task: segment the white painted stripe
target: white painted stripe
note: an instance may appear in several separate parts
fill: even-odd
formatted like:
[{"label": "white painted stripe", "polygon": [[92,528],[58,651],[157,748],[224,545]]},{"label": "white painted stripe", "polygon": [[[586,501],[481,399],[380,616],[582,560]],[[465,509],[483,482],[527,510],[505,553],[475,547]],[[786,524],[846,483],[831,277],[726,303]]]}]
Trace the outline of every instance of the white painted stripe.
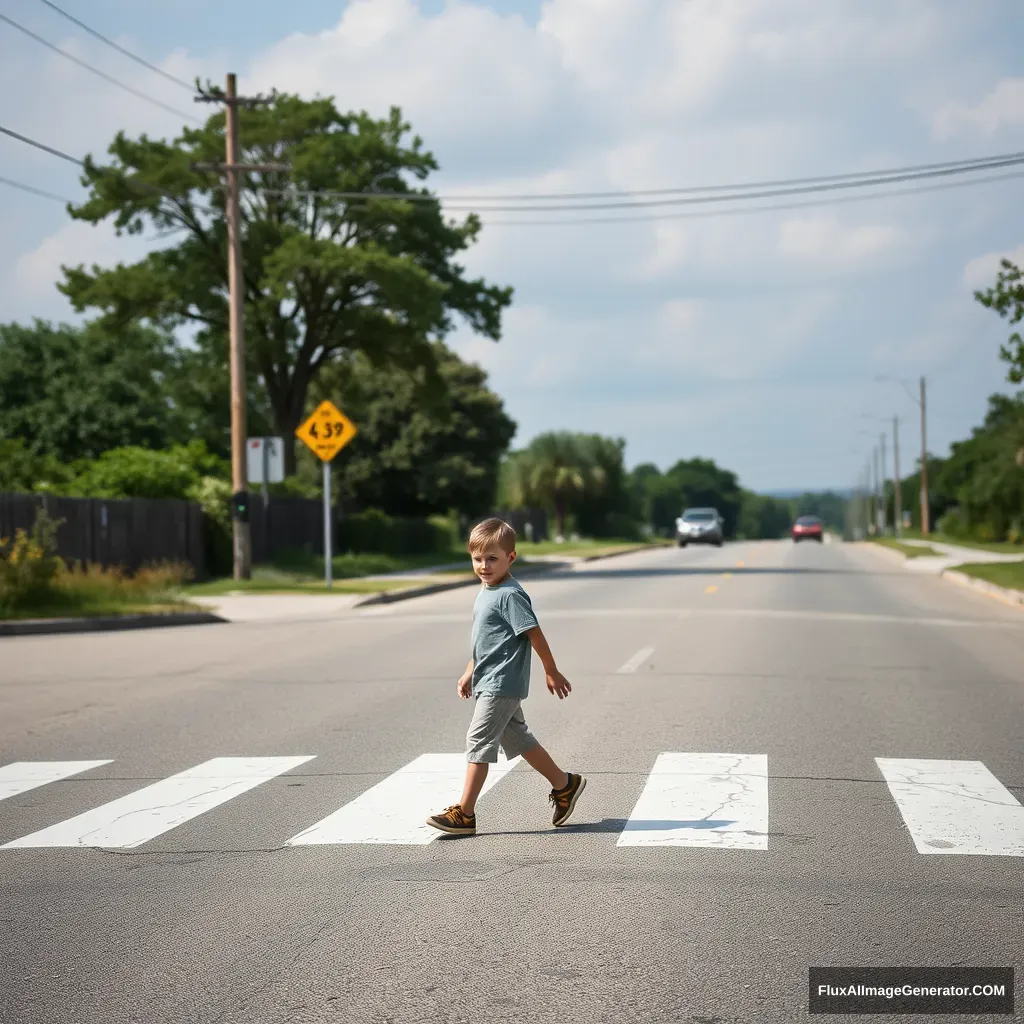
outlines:
[{"label": "white painted stripe", "polygon": [[231,799],[263,783],[312,759],[313,755],[292,757],[218,757],[77,816],[7,844],[3,848],[68,847],[129,848],[138,846]]},{"label": "white painted stripe", "polygon": [[624,673],[634,673],[654,652],[654,648],[648,647],[639,650],[626,662],[617,670],[619,674]]},{"label": "white painted stripe", "polygon": [[110,758],[105,760],[34,762],[18,762],[0,767],[0,800],[8,798],[112,762]]},{"label": "white painted stripe", "polygon": [[886,781],[919,854],[963,854],[1024,857],[1024,808],[982,762],[926,759],[876,758],[876,762]]},{"label": "white painted stripe", "polygon": [[[465,754],[423,754],[319,822],[290,839],[288,845],[370,844],[425,845],[443,834],[425,824],[426,818],[458,800],[465,779],[466,767]],[[501,760],[490,766],[482,795],[499,782],[521,760],[517,758],[511,761]]]},{"label": "white painted stripe", "polygon": [[660,754],[618,841],[617,846],[679,846],[766,850],[768,846],[768,811],[767,756],[718,753],[670,753]]}]

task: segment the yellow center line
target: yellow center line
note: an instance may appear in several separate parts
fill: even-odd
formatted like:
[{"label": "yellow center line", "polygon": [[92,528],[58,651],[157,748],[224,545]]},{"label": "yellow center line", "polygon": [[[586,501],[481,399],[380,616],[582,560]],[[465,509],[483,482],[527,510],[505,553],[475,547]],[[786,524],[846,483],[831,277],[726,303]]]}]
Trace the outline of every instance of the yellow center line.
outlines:
[{"label": "yellow center line", "polygon": [[732,573],[728,572],[723,573],[723,578],[728,579],[732,578]]},{"label": "yellow center line", "polygon": [[716,592],[718,588],[713,585],[709,585],[704,592],[707,594],[712,594]]}]

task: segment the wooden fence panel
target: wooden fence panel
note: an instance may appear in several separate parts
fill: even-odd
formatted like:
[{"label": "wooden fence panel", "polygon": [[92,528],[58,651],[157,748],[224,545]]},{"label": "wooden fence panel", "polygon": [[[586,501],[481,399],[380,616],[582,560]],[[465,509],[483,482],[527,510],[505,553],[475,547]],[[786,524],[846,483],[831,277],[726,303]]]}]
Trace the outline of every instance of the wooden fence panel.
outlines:
[{"label": "wooden fence panel", "polygon": [[203,512],[197,504],[176,500],[136,499],[94,499],[15,494],[0,494],[0,537],[10,537],[16,529],[31,530],[39,507],[60,522],[57,532],[57,554],[66,561],[121,567],[132,573],[145,565],[165,562],[187,562],[199,578],[206,574]]}]

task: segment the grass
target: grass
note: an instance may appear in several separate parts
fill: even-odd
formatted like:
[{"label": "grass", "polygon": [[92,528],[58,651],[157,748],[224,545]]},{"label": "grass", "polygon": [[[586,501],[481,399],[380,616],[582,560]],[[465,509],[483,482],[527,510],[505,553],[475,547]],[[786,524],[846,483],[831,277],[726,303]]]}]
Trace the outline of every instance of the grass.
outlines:
[{"label": "grass", "polygon": [[311,576],[291,576],[261,567],[255,567],[251,580],[218,579],[189,586],[186,591],[188,596],[199,598],[220,596],[237,592],[270,594],[275,593],[327,594],[332,593],[369,593],[405,589],[434,582],[452,581],[461,577],[469,578],[469,573],[442,574],[420,577],[387,579],[345,578],[333,580],[331,590],[327,589],[324,579]]},{"label": "grass", "polygon": [[[186,594],[196,597],[213,597],[235,592],[258,593],[366,593],[407,588],[433,582],[452,581],[473,576],[467,551],[456,550],[420,555],[397,556],[371,553],[346,553],[332,558],[333,584],[331,591],[326,590],[322,557],[296,554],[279,557],[271,564],[254,566],[251,580],[237,582],[229,577],[188,585]],[[518,543],[517,567],[528,566],[530,556],[550,555],[581,556],[606,555],[636,547],[636,542],[616,540],[607,541],[584,540],[577,542]],[[382,579],[366,579],[371,576],[450,565],[462,568],[445,569],[425,577]]]},{"label": "grass", "polygon": [[929,546],[909,545],[902,543],[894,538],[874,538],[873,542],[885,547],[898,551],[903,554],[908,558],[913,558],[925,556],[941,557],[941,552]]},{"label": "grass", "polygon": [[203,610],[181,595],[182,571],[173,567],[143,569],[133,577],[127,577],[115,570],[105,570],[94,566],[86,569],[77,569],[60,572],[50,581],[14,598],[9,596],[6,602],[0,602],[0,618],[11,620],[62,618],[88,618],[142,614],[162,614]]},{"label": "grass", "polygon": [[918,530],[904,530],[904,536],[908,538],[932,541],[951,545],[1003,554],[1016,554],[1024,556],[1024,544],[1020,543],[1000,542],[984,542],[972,540],[967,540],[935,533],[930,533],[927,538]]},{"label": "grass", "polygon": [[1009,562],[1007,563],[991,563],[969,564],[956,566],[956,571],[966,574],[1009,589],[1024,590],[1024,562]]},{"label": "grass", "polygon": [[580,540],[561,543],[550,541],[535,543],[521,541],[517,543],[517,550],[521,560],[530,556],[564,555],[570,557],[584,557],[598,555],[608,555],[638,547],[644,542],[654,546],[671,543],[667,541],[656,541],[642,542],[623,540]]}]

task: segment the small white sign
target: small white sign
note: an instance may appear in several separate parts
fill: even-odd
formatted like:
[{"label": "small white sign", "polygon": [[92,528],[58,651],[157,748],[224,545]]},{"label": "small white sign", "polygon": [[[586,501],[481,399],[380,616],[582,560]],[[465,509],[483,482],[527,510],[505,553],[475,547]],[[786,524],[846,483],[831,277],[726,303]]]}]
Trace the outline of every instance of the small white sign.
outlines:
[{"label": "small white sign", "polygon": [[279,483],[285,479],[284,466],[284,453],[283,440],[277,436],[269,438],[250,438],[247,443],[247,469],[249,484]]}]

